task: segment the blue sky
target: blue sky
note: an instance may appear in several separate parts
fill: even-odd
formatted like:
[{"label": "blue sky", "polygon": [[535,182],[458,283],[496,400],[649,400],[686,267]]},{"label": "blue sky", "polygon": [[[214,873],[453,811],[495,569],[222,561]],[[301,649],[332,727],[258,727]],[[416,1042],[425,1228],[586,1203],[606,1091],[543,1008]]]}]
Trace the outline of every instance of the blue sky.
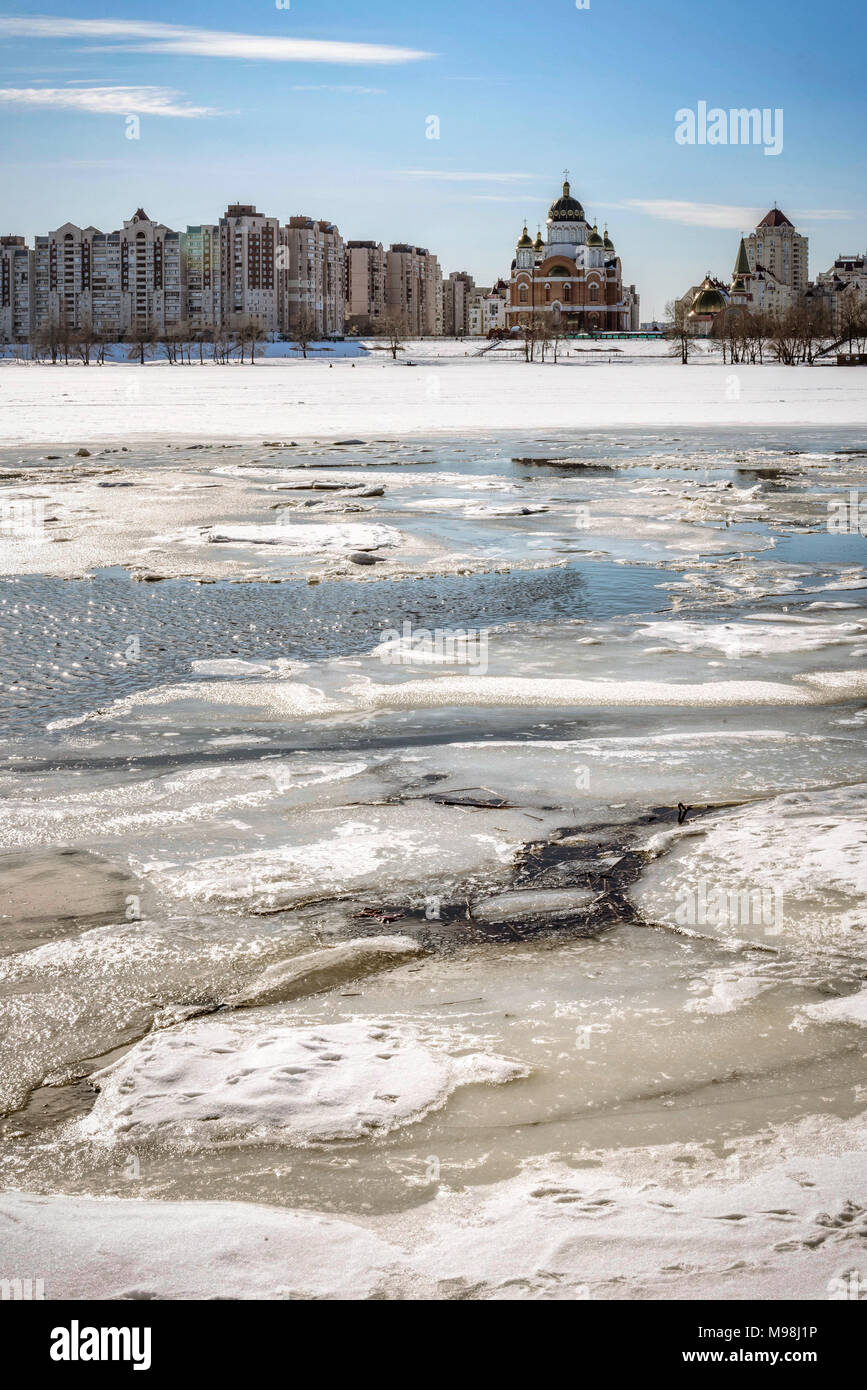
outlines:
[{"label": "blue sky", "polygon": [[[644,319],[707,272],[729,276],[739,235],[776,201],[810,237],[810,274],[826,269],[837,252],[866,249],[867,217],[863,147],[867,10],[861,0],[841,0],[830,10],[804,0],[762,5],[736,0],[592,0],[581,10],[573,0],[416,0],[295,0],[285,9],[274,0],[189,0],[182,6],[162,0],[0,0],[0,231],[34,235],[68,220],[112,230],[140,206],[172,227],[218,219],[229,201],[251,202],[282,219],[301,212],[336,221],[345,237],[414,242],[437,252],[444,271],[468,268],[482,284],[507,271],[524,217],[535,232],[568,167],[574,191],[589,214],[608,224],[628,278],[641,292]],[[775,156],[754,145],[676,143],[676,112],[707,106],[783,109],[783,150]],[[127,139],[129,115],[139,115],[140,139]],[[431,115],[439,119],[439,139],[427,139]]]}]

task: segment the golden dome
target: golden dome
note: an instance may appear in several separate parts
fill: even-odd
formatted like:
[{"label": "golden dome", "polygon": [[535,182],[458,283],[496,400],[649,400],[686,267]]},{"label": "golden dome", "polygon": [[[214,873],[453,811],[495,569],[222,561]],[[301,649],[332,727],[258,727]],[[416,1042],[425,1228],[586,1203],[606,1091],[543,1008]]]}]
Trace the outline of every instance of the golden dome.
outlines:
[{"label": "golden dome", "polygon": [[600,236],[595,222],[587,243],[590,246],[603,246],[604,244],[602,237]]},{"label": "golden dome", "polygon": [[711,278],[707,276],[698,291],[693,301],[689,316],[714,315],[727,308],[727,302],[725,296],[713,283]]},{"label": "golden dome", "polygon": [[533,249],[533,243],[532,239],[529,235],[527,226],[524,224],[522,235],[517,244],[517,249]]}]

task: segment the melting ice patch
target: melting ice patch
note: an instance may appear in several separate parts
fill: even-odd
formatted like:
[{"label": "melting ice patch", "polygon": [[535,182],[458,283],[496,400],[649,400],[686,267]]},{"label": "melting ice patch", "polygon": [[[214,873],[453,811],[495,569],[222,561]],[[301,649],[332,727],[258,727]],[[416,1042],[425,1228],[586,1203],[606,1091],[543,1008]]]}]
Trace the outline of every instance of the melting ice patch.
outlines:
[{"label": "melting ice patch", "polygon": [[195,1148],[213,1144],[264,1142],[303,1146],[386,1133],[443,1106],[456,1088],[477,1083],[501,1083],[528,1075],[527,1068],[496,1056],[477,1054],[451,1056],[442,1037],[430,1040],[408,1025],[366,1020],[314,1027],[266,1026],[260,1015],[224,1022],[211,1019],[150,1035],[118,1062],[91,1078],[101,1093],[91,1113],[77,1123],[79,1133],[106,1142],[131,1141]]},{"label": "melting ice patch", "polygon": [[392,896],[406,886],[434,880],[441,887],[448,874],[461,875],[486,865],[508,864],[514,852],[541,828],[539,822],[510,811],[484,812],[437,806],[422,801],[401,806],[336,808],[297,812],[287,827],[285,840],[260,848],[186,862],[155,863],[142,866],[173,893],[205,903],[238,904],[255,911],[275,911],[299,903],[372,889]]},{"label": "melting ice patch", "polygon": [[674,621],[642,624],[637,636],[686,651],[712,649],[732,658],[815,651],[843,643],[863,640],[867,627],[860,623],[828,624],[775,614],[724,623],[704,623],[688,621]]}]

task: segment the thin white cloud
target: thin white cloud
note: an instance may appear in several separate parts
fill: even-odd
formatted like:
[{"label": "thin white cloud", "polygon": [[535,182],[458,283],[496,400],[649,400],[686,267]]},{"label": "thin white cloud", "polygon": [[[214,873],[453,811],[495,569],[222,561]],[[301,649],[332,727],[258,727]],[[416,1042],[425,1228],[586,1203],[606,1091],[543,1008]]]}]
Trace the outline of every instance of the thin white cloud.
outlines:
[{"label": "thin white cloud", "polygon": [[528,199],[522,193],[516,193],[508,195],[480,194],[452,195],[452,201],[466,201],[473,202],[478,201],[507,203],[524,207]]},{"label": "thin white cloud", "polygon": [[392,172],[401,177],[460,182],[514,182],[523,181],[537,177],[528,173],[505,172],[476,172],[419,170],[397,170]]},{"label": "thin white cloud", "polygon": [[110,40],[114,46],[148,52],[278,62],[350,64],[398,64],[429,58],[431,53],[388,45],[251,35],[142,21],[78,19],[35,17],[0,17],[0,34],[16,37],[49,39],[70,38],[85,41]]},{"label": "thin white cloud", "polygon": [[352,85],[334,84],[322,84],[300,85],[295,84],[291,90],[302,92],[315,92],[319,91],[330,92],[340,92],[358,95],[385,95],[385,89],[373,88]]},{"label": "thin white cloud", "polygon": [[[760,219],[767,213],[770,205],[743,206],[676,200],[657,199],[653,200],[629,199],[620,204],[608,205],[639,210],[655,218],[674,222],[684,225],[735,231],[755,227]],[[852,220],[854,213],[845,210],[835,209],[802,210],[790,210],[788,215],[793,222]]]},{"label": "thin white cloud", "polygon": [[637,209],[655,218],[692,226],[735,230],[754,225],[767,209],[763,208],[687,201],[658,199],[652,200],[630,199],[624,202],[623,207]]},{"label": "thin white cloud", "polygon": [[853,220],[855,215],[852,211],[839,209],[802,209],[792,213],[792,220],[797,219],[803,221],[832,221]]},{"label": "thin white cloud", "polygon": [[165,117],[201,118],[222,114],[215,108],[194,106],[181,99],[183,94],[171,89],[155,86],[113,86],[83,87],[78,86],[59,88],[0,88],[0,104],[30,107],[66,108],[100,114],[142,114]]}]

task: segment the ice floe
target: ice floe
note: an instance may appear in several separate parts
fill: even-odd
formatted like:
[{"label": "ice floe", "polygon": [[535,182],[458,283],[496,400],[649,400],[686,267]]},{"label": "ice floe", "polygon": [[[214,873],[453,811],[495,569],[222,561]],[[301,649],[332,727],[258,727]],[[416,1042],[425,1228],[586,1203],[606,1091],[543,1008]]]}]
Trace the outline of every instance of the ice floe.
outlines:
[{"label": "ice floe", "polygon": [[259,1018],[209,1019],[152,1034],[112,1066],[90,1078],[100,1093],[90,1114],[77,1123],[80,1134],[104,1141],[200,1147],[220,1143],[308,1145],[364,1138],[403,1126],[444,1105],[452,1091],[465,1085],[507,1082],[527,1075],[526,1068],[499,1057],[474,1054],[453,1056],[409,1025],[388,1021],[363,1021],[311,1028],[269,1023]]}]

